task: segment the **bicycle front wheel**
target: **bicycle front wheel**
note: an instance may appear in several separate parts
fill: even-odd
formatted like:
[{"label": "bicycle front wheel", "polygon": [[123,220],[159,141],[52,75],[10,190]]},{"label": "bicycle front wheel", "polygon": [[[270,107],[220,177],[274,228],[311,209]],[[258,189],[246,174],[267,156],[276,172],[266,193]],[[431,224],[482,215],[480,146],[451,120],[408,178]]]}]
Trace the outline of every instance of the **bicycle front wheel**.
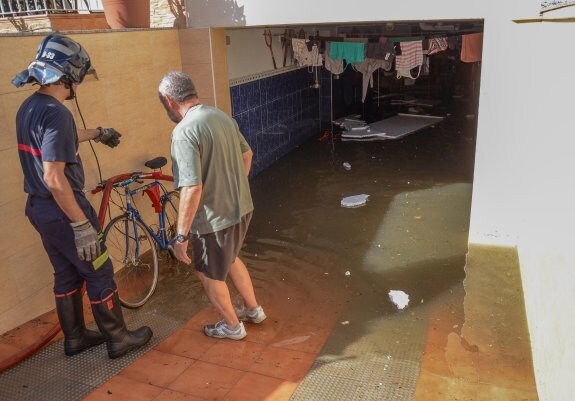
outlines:
[{"label": "bicycle front wheel", "polygon": [[114,278],[118,287],[118,292],[122,305],[129,308],[137,308],[141,306],[152,296],[158,281],[158,264],[157,253],[153,239],[143,224],[132,217],[124,215],[112,219],[104,230],[104,240],[114,267]]},{"label": "bicycle front wheel", "polygon": [[166,233],[166,238],[168,241],[175,237],[177,233],[177,222],[179,203],[179,191],[172,191],[167,193],[162,202],[162,213],[164,217],[164,222]]}]

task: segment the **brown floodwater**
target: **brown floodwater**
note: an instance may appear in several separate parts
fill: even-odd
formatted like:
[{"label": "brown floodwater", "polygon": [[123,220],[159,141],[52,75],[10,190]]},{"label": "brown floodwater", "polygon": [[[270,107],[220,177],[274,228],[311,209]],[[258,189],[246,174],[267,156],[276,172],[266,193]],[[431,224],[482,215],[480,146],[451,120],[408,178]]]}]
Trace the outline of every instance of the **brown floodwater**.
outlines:
[{"label": "brown floodwater", "polygon": [[[476,121],[452,117],[434,127],[399,140],[366,142],[322,142],[313,140],[303,145],[251,180],[255,211],[241,256],[249,267],[258,297],[267,299],[294,285],[309,296],[300,301],[303,306],[320,313],[327,302],[337,309],[337,322],[318,359],[292,398],[298,400],[537,400],[517,259],[513,250],[474,247],[467,258],[475,143]],[[190,270],[179,265],[164,264],[158,289],[159,294],[176,293],[177,297],[154,296],[147,306],[175,316],[190,315],[208,304],[199,283]],[[357,208],[343,208],[340,202],[344,196],[369,194],[367,205]],[[409,297],[409,306],[400,310],[388,297],[389,290],[404,291]],[[344,168],[343,163],[350,163],[351,169]]]}]

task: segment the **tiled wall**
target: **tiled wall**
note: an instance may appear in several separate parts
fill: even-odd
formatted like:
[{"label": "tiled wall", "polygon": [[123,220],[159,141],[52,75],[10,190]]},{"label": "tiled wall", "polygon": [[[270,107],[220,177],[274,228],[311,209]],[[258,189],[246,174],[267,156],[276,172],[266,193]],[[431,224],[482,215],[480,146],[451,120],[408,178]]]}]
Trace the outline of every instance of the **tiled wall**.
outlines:
[{"label": "tiled wall", "polygon": [[313,82],[311,75],[303,68],[241,84],[231,86],[232,113],[238,124],[242,133],[252,148],[254,155],[252,175],[258,174],[277,160],[311,137],[319,136],[320,99],[318,90],[309,87]]}]

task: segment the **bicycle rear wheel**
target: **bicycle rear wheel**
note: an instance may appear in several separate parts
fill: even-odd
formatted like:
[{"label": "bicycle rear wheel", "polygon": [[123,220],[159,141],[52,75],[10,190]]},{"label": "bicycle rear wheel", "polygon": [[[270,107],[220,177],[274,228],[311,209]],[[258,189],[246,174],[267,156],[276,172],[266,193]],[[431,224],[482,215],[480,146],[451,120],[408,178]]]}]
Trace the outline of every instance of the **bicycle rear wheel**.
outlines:
[{"label": "bicycle rear wheel", "polygon": [[104,240],[114,267],[114,278],[118,287],[120,300],[123,306],[130,308],[137,308],[141,306],[152,296],[158,281],[158,264],[157,253],[154,241],[143,224],[132,217],[124,215],[112,219],[104,230]]}]

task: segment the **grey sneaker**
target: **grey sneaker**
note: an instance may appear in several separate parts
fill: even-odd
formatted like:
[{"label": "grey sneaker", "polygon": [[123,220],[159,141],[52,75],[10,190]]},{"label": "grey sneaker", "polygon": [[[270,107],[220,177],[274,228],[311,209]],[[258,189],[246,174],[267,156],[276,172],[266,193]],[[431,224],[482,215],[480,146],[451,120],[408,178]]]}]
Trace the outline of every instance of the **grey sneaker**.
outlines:
[{"label": "grey sneaker", "polygon": [[260,323],[266,319],[266,315],[261,306],[256,306],[258,307],[252,309],[248,309],[244,304],[240,307],[234,307],[237,316],[240,321],[248,321],[252,323]]},{"label": "grey sneaker", "polygon": [[204,332],[207,336],[217,338],[227,338],[235,340],[240,340],[244,338],[247,334],[243,324],[240,320],[239,324],[234,328],[230,328],[225,320],[222,320],[212,325],[204,325]]}]

